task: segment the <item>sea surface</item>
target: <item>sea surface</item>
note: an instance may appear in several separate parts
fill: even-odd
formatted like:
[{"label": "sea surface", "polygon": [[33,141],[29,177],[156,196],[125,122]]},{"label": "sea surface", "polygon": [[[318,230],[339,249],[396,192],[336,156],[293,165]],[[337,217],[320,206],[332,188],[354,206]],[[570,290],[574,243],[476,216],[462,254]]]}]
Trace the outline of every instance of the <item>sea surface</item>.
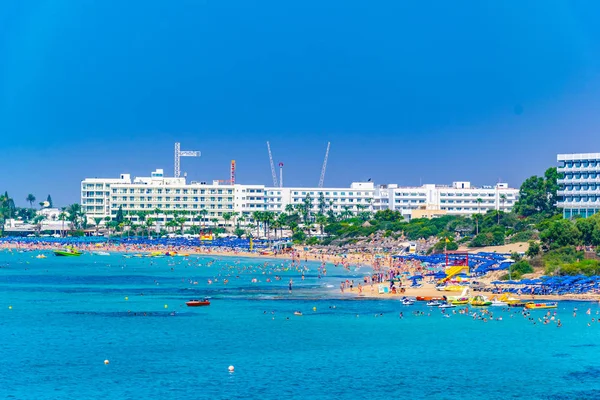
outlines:
[{"label": "sea surface", "polygon": [[[319,263],[304,263],[306,280],[301,281],[301,272],[280,260],[205,257],[131,258],[85,254],[80,257],[66,258],[49,255],[46,259],[35,258],[40,252],[0,252],[0,399],[360,399],[600,399],[600,323],[593,321],[600,309],[596,303],[561,302],[556,315],[564,325],[539,323],[545,311],[531,311],[535,324],[517,310],[493,309],[493,319],[486,322],[450,312],[450,318],[423,304],[404,306],[397,300],[356,300],[341,297],[337,291],[341,280],[360,278],[366,269],[348,271],[328,265],[326,277],[317,278]],[[211,296],[210,307],[186,308],[186,300]],[[290,278],[294,280],[292,293],[287,289]]]}]

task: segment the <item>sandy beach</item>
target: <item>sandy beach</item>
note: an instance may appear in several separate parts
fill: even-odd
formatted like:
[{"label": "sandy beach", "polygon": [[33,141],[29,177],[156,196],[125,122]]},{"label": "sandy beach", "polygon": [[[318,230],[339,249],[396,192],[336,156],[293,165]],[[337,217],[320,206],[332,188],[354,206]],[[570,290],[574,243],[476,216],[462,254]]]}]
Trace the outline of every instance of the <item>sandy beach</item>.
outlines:
[{"label": "sandy beach", "polygon": [[[79,245],[77,249],[87,252],[107,252],[127,254],[148,254],[154,252],[167,252],[188,255],[223,257],[233,257],[263,259],[279,259],[298,263],[312,261],[339,266],[348,269],[364,267],[370,268],[364,271],[364,276],[370,276],[373,271],[386,271],[395,264],[391,256],[376,256],[370,253],[359,253],[339,254],[335,250],[327,251],[322,250],[314,251],[299,249],[279,254],[268,251],[248,251],[231,248],[187,247],[136,245],[126,245],[109,243]],[[419,288],[410,287],[410,281],[404,281],[402,287],[406,290],[402,293],[379,293],[378,288],[379,284],[375,282],[363,285],[360,294],[357,286],[352,289],[346,288],[342,293],[338,287],[330,289],[332,295],[360,299],[399,299],[403,297],[432,296],[432,297],[461,295],[461,291],[437,291],[433,282],[425,283]],[[586,294],[547,295],[539,295],[535,296],[526,294],[519,296],[523,301],[534,300],[577,300],[600,301],[600,293],[588,293]],[[51,251],[61,247],[55,244],[43,243],[28,244],[0,242],[0,250],[39,251]],[[520,243],[501,247],[498,252],[504,253],[519,248],[523,248]],[[487,276],[479,277],[478,281],[488,284],[498,278],[493,274]],[[469,295],[482,295],[491,298],[494,294],[487,292],[471,291]],[[387,286],[389,283],[381,283]]]}]

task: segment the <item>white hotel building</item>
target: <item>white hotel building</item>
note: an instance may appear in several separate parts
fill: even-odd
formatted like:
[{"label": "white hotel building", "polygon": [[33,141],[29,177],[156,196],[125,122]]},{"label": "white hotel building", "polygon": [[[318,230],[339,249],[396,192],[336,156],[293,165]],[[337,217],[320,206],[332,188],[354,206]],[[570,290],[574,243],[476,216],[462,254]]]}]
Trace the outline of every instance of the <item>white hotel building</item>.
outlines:
[{"label": "white hotel building", "polygon": [[347,211],[357,213],[361,211],[398,210],[407,218],[445,215],[469,215],[494,210],[510,211],[518,197],[518,189],[509,188],[505,183],[478,188],[472,187],[469,182],[454,182],[452,186],[445,186],[429,184],[418,187],[402,187],[392,184],[376,186],[373,182],[354,182],[347,188],[266,187],[262,185],[224,184],[216,180],[210,184],[203,182],[186,183],[186,178],[165,177],[162,169],[158,169],[148,177],[131,178],[130,174],[122,174],[118,179],[86,178],[81,182],[81,206],[89,219],[110,217],[114,218],[118,209],[122,208],[125,214],[133,214],[139,211],[163,210],[167,220],[173,211],[184,211],[191,224],[194,214],[206,209],[205,220],[210,221],[216,218],[222,225],[224,212],[236,212],[249,220],[253,211],[272,211],[276,213],[285,212],[286,206],[302,204],[306,197],[310,195],[315,214],[325,203],[325,211],[331,210],[336,213]]},{"label": "white hotel building", "polygon": [[590,216],[600,211],[600,153],[581,153],[579,154],[561,154],[557,155],[557,161],[562,164],[557,168],[558,173],[563,176],[558,178],[559,189],[557,193],[559,200],[556,206],[562,209],[564,218],[570,218],[579,215],[585,218]]}]

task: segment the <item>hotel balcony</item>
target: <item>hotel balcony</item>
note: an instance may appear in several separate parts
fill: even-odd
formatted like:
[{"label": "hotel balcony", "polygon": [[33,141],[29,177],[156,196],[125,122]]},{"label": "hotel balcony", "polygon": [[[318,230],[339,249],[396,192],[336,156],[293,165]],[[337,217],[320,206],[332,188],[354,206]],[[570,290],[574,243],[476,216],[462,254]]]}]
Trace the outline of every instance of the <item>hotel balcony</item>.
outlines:
[{"label": "hotel balcony", "polygon": [[597,201],[576,201],[578,202],[572,201],[560,201],[556,203],[557,207],[562,208],[581,208],[600,207],[600,200],[595,200]]},{"label": "hotel balcony", "polygon": [[567,179],[561,178],[563,179],[557,179],[557,183],[560,184],[579,184],[600,183],[600,177],[598,178],[573,178]]},{"label": "hotel balcony", "polygon": [[576,167],[568,167],[561,166],[557,167],[557,172],[560,173],[571,173],[592,172],[599,172],[600,174],[600,166],[592,166],[582,167],[584,166]]},{"label": "hotel balcony", "polygon": [[593,195],[600,196],[600,189],[589,189],[587,190],[559,190],[557,191],[557,195],[562,196],[582,196]]}]

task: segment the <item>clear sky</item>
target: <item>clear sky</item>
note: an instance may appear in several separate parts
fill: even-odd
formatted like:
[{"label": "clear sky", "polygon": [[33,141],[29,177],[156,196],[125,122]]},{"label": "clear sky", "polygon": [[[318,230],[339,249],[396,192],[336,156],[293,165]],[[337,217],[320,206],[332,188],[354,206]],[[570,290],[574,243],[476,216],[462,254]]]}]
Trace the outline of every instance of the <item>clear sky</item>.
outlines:
[{"label": "clear sky", "polygon": [[86,177],[115,177],[122,172],[147,176],[155,167],[173,171],[173,143],[180,140],[183,149],[203,151],[200,159],[182,159],[182,169],[194,180],[228,179],[230,159],[238,160],[237,182],[270,184],[271,178],[265,141],[270,140],[275,162],[285,162],[285,185],[317,185],[327,141],[332,142],[325,185],[346,186],[351,182],[371,178],[376,182],[412,185],[469,180],[478,185],[505,181],[517,188],[525,178],[554,165],[558,152],[600,152],[598,134],[600,122],[600,1],[492,1],[218,0],[80,0],[2,1],[0,11],[0,190],[6,190],[23,206],[28,192],[43,200],[49,192],[58,205],[79,201],[80,181]]}]

